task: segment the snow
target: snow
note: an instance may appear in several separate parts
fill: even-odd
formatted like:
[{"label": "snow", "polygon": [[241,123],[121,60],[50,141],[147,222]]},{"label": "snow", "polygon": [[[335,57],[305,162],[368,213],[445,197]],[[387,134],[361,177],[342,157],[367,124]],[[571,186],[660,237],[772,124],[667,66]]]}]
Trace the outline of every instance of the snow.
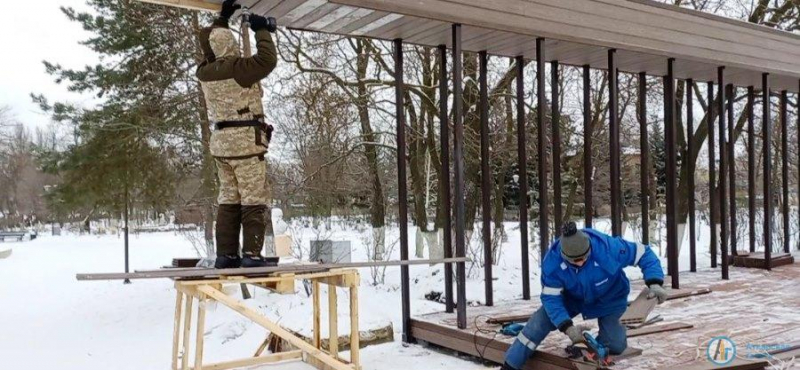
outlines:
[{"label": "snow", "polygon": [[[120,281],[77,282],[75,273],[123,271],[123,239],[116,235],[92,236],[85,235],[41,236],[35,240],[14,244],[14,253],[9,259],[0,259],[0,354],[5,369],[47,369],[58,363],[58,369],[165,369],[170,365],[175,297],[171,280],[137,280],[126,286]],[[361,269],[360,306],[360,330],[374,329],[392,322],[395,333],[395,342],[366,348],[362,352],[363,369],[487,369],[485,365],[417,345],[405,346],[401,343],[400,273],[398,268],[387,268],[385,284],[372,285],[369,269]],[[205,362],[222,361],[250,356],[267,334],[265,330],[227,308],[209,305],[205,335]],[[175,231],[131,235],[130,260],[131,270],[156,268],[169,263],[173,257],[195,257],[195,250],[189,238]],[[246,303],[283,325],[306,334],[310,333],[311,301],[298,282],[295,295],[282,295],[251,289],[254,297]],[[494,270],[495,300],[507,300],[521,297],[518,224],[510,222],[504,225],[508,234],[501,257]],[[354,262],[366,260],[367,226],[333,221],[330,230],[319,231],[294,222],[289,229],[308,249],[308,241],[318,236],[352,241]],[[444,284],[442,266],[410,266],[412,316],[443,310],[443,305],[426,300],[424,296],[432,290],[442,291]],[[467,300],[483,302],[482,268],[475,266],[467,285]],[[348,294],[340,289],[338,296],[340,334],[349,331]],[[538,251],[531,251],[532,294],[538,295]],[[387,229],[387,252],[398,237],[397,227]],[[681,252],[681,270],[688,270],[688,246]],[[707,251],[698,253],[698,266],[703,267],[709,265]],[[282,365],[262,368],[303,369],[310,368],[303,364]],[[708,244],[708,232],[704,229],[699,232],[698,246]],[[409,243],[413,250],[415,229],[409,228]],[[628,274],[633,279],[641,277],[637,269],[629,269]],[[326,310],[323,310],[323,337],[327,331]],[[392,250],[392,259],[399,259],[399,251],[396,245]],[[601,220],[595,226],[603,231],[609,225]],[[327,293],[324,289],[320,300],[327,302]],[[633,227],[626,232],[633,238]],[[238,297],[238,292],[233,290],[229,293]]]}]

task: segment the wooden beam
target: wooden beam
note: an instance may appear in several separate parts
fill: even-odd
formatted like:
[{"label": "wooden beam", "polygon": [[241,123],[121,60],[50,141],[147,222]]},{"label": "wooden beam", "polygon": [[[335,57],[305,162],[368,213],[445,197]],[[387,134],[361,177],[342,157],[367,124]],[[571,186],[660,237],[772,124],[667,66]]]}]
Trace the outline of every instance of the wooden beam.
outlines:
[{"label": "wooden beam", "polygon": [[263,275],[269,273],[291,272],[298,273],[319,272],[338,268],[342,269],[347,268],[379,267],[421,265],[428,265],[446,263],[462,263],[471,261],[466,256],[446,259],[413,260],[399,261],[379,261],[344,263],[322,264],[305,264],[283,265],[268,267],[218,269],[210,268],[178,269],[167,269],[140,271],[132,273],[81,273],[75,275],[78,281],[88,280],[149,279],[157,278],[214,277]]},{"label": "wooden beam", "polygon": [[181,335],[180,337],[181,329],[181,322],[182,312],[184,293],[179,290],[176,293],[176,299],[174,323],[173,339],[172,360],[172,370],[178,370],[178,357],[180,345]]},{"label": "wooden beam", "polygon": [[186,9],[193,10],[215,12],[219,12],[221,9],[221,4],[198,0],[138,0],[142,2]]},{"label": "wooden beam", "polygon": [[[202,370],[223,370],[249,367],[257,365],[267,364],[293,360],[298,360],[302,358],[302,351],[298,350],[283,352],[268,355],[237,360],[221,362],[212,364],[205,365]],[[190,368],[192,370],[198,370],[200,369]]]},{"label": "wooden beam", "polygon": [[628,338],[666,332],[692,328],[695,327],[691,324],[678,322],[679,323],[671,323],[662,325],[658,325],[643,327],[642,328],[629,330],[627,333]]}]

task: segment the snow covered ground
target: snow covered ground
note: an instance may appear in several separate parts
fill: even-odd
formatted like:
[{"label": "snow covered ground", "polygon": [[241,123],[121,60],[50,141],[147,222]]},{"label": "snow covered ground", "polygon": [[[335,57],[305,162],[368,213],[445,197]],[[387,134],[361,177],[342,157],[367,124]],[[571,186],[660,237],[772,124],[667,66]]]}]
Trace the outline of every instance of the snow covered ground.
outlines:
[{"label": "snow covered ground", "polygon": [[[14,250],[11,258],[0,260],[0,357],[3,369],[168,369],[170,364],[175,294],[170,280],[138,280],[127,286],[118,281],[77,282],[75,273],[119,271],[123,269],[123,242],[120,236],[43,235],[33,241],[9,244]],[[362,352],[363,369],[486,369],[483,365],[418,346],[403,346],[400,342],[401,322],[399,268],[388,268],[384,285],[372,285],[369,269],[361,269],[360,316],[362,331],[392,322],[395,330],[395,342],[366,348]],[[214,362],[250,356],[267,332],[225,307],[210,307],[205,331],[206,361]],[[183,234],[163,232],[131,236],[131,269],[152,269],[169,263],[173,257],[195,257],[193,245]],[[248,304],[288,327],[307,332],[311,322],[310,299],[299,284],[294,296],[278,295],[257,289]],[[520,298],[519,228],[516,223],[507,223],[508,239],[495,272],[495,300]],[[444,288],[442,266],[411,266],[412,315],[444,310],[443,305],[425,300],[424,294]],[[335,223],[324,236],[330,239],[352,241],[354,261],[366,260],[366,249],[362,244],[369,231],[343,223]],[[468,300],[483,301],[482,269],[477,269],[468,282]],[[698,266],[703,267],[709,264],[707,251],[708,235],[706,228],[698,235]],[[289,230],[306,244],[321,232],[295,224]],[[348,327],[347,293],[339,293],[341,333]],[[532,252],[532,293],[538,295],[538,272]],[[681,252],[681,270],[688,270],[688,246]],[[260,368],[303,369],[309,368],[301,363]],[[397,228],[387,230],[387,245],[397,239]],[[413,255],[415,232],[410,228],[410,243]],[[639,272],[630,268],[629,277],[640,278]],[[399,252],[395,246],[392,257],[399,258]]]}]

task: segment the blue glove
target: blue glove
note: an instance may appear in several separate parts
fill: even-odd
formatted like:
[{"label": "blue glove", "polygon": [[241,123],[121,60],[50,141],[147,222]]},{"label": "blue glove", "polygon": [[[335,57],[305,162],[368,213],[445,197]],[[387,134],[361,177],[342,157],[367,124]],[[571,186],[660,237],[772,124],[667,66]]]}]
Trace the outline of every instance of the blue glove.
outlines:
[{"label": "blue glove", "polygon": [[523,330],[524,326],[523,324],[517,323],[506,324],[501,330],[500,333],[509,336],[516,336]]}]

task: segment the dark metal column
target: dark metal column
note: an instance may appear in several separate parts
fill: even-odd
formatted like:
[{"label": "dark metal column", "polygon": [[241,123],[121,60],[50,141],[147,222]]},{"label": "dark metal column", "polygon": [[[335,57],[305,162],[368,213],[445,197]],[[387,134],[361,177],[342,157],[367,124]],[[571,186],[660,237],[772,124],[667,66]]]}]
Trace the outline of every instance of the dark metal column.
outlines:
[{"label": "dark metal column", "polygon": [[748,134],[747,154],[748,152],[748,211],[749,233],[749,249],[751,253],[755,252],[756,239],[755,228],[756,189],[755,148],[754,115],[754,87],[749,85],[747,95]]},{"label": "dark metal column", "polygon": [[783,249],[785,253],[789,253],[790,238],[789,227],[790,222],[789,203],[788,180],[789,176],[788,171],[788,162],[789,158],[788,145],[788,91],[782,90],[780,97],[781,142],[782,170],[782,201],[783,223]]},{"label": "dark metal column", "polygon": [[[445,45],[439,45],[437,49],[439,56],[439,99],[440,140],[441,154],[441,184],[443,191],[443,200],[442,198],[444,221],[443,238],[444,258],[450,258],[453,256],[452,245],[452,224],[451,213],[452,209],[451,200],[450,166],[449,129],[448,104],[447,49]],[[454,309],[453,294],[453,272],[451,263],[444,264],[445,290],[445,308],[447,313],[452,313]]]},{"label": "dark metal column", "polygon": [[561,173],[561,152],[560,121],[559,96],[560,92],[559,79],[559,61],[551,61],[551,125],[552,147],[552,157],[554,208],[554,228],[557,234],[560,233],[561,227],[563,223],[562,201],[561,186],[562,188]]},{"label": "dark metal column", "polygon": [[618,76],[616,64],[616,50],[611,48],[608,52],[608,64],[609,98],[608,110],[609,124],[610,175],[611,209],[612,235],[617,236],[621,236],[622,232],[621,217],[620,155],[620,131],[618,119]]},{"label": "dark metal column", "polygon": [[480,98],[479,104],[480,114],[480,137],[481,185],[482,221],[482,233],[484,257],[485,302],[486,306],[493,306],[492,271],[491,220],[491,204],[490,199],[492,174],[489,164],[489,132],[488,109],[488,91],[487,72],[488,56],[486,51],[480,51],[479,56],[480,63],[479,72]]},{"label": "dark metal column", "polygon": [[538,171],[539,219],[541,263],[546,255],[550,243],[548,222],[549,204],[547,194],[547,170],[546,166],[545,113],[546,108],[545,87],[545,38],[537,38],[536,42],[537,86],[537,119]]},{"label": "dark metal column", "polygon": [[688,227],[689,231],[690,263],[690,272],[696,272],[696,247],[695,190],[695,162],[692,157],[695,150],[694,135],[694,127],[693,106],[694,100],[693,91],[694,81],[690,78],[686,83],[687,134],[687,154],[683,160],[687,161],[689,175],[688,179],[689,195],[688,203],[689,223]]},{"label": "dark metal column", "polygon": [[771,167],[771,125],[770,96],[769,73],[763,73],[762,76],[762,137],[763,142],[762,146],[763,156],[763,197],[764,225],[763,229],[764,237],[764,245],[765,261],[767,270],[771,270],[772,222],[772,208]]},{"label": "dark metal column", "polygon": [[665,89],[666,89],[665,100],[667,111],[665,118],[666,164],[667,177],[666,204],[668,270],[671,278],[671,287],[679,290],[678,242],[677,233],[677,201],[676,192],[677,162],[676,139],[677,134],[676,121],[675,87],[674,66],[675,58],[669,58],[668,61]]},{"label": "dark metal column", "polygon": [[517,145],[519,170],[519,215],[522,274],[522,291],[524,300],[530,300],[530,283],[529,260],[528,237],[528,181],[527,170],[526,135],[524,89],[524,61],[522,56],[515,57],[516,71],[516,99],[517,121]]},{"label": "dark metal column", "polygon": [[722,260],[722,279],[728,279],[729,275],[728,268],[728,228],[729,224],[726,220],[728,214],[727,207],[727,185],[726,176],[728,172],[727,165],[726,125],[725,100],[724,67],[718,67],[718,87],[719,141],[720,158],[719,189],[720,213],[720,245]]},{"label": "dark metal column", "polygon": [[729,203],[730,225],[730,249],[733,256],[737,256],[737,221],[736,216],[737,212],[736,201],[736,187],[735,174],[736,170],[735,161],[735,141],[733,105],[734,93],[734,88],[732,84],[728,84],[726,89],[727,103],[727,112],[728,142],[727,149],[729,172]]},{"label": "dark metal column", "polygon": [[711,268],[717,268],[717,223],[718,216],[716,186],[716,169],[715,146],[715,135],[714,124],[715,120],[714,109],[714,86],[712,82],[707,82],[707,92],[708,110],[707,117],[708,135],[709,171],[709,200],[710,216],[711,220],[710,225],[711,232],[710,239],[710,246]]},{"label": "dark metal column", "polygon": [[[401,260],[409,260],[408,241],[408,221],[407,217],[408,205],[406,164],[406,143],[405,132],[403,62],[402,39],[394,39],[394,43],[395,84],[396,124],[398,188],[398,197],[399,201],[398,214],[400,245],[400,254]],[[408,343],[414,341],[411,331],[410,320],[410,295],[409,272],[408,266],[401,266],[402,323],[403,341]]]},{"label": "dark metal column", "polygon": [[[462,84],[462,46],[461,25],[456,23],[452,27],[453,100],[454,134],[454,150],[455,210],[456,215],[455,234],[455,245],[456,257],[465,257],[465,171],[464,148],[463,107]],[[466,327],[466,272],[465,263],[460,262],[456,264],[457,294],[457,326],[462,329]]]},{"label": "dark metal column", "polygon": [[640,72],[638,79],[638,118],[640,126],[640,201],[642,217],[642,244],[650,244],[649,229],[649,171],[650,167],[649,160],[649,148],[647,120],[647,77],[645,72]]},{"label": "dark metal column", "polygon": [[592,161],[592,141],[593,133],[592,120],[590,67],[584,64],[583,69],[583,163],[584,189],[585,227],[592,227],[593,211],[593,171],[594,169]]}]

